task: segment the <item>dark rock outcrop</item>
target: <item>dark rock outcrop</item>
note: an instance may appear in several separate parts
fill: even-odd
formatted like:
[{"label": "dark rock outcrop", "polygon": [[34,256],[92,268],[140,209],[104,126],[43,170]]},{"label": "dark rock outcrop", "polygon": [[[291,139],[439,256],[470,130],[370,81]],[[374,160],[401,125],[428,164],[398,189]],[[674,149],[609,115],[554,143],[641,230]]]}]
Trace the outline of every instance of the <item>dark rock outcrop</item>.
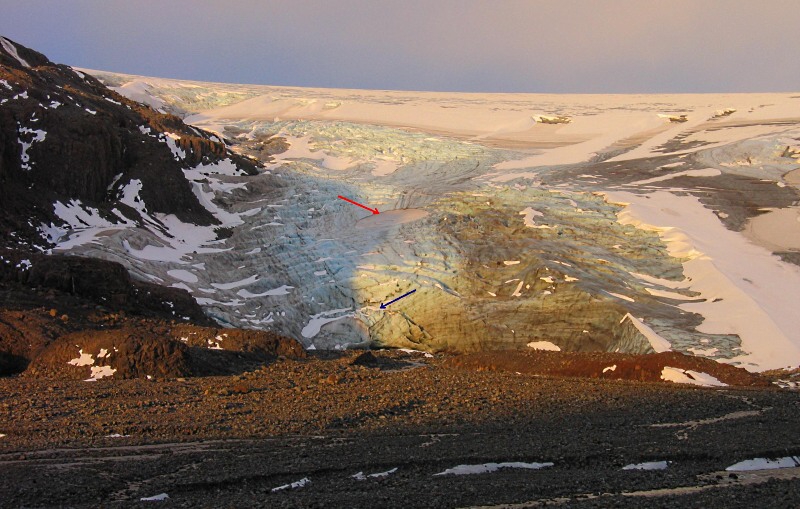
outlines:
[{"label": "dark rock outcrop", "polygon": [[300,343],[290,338],[275,333],[271,331],[238,329],[222,329],[210,327],[200,327],[193,325],[177,325],[170,330],[170,336],[175,340],[181,341],[192,347],[212,348],[221,350],[243,352],[253,354],[263,359],[281,356],[292,358],[307,358],[307,353]]},{"label": "dark rock outcrop", "polygon": [[[125,268],[118,263],[100,259],[61,255],[25,254],[12,251],[2,251],[3,260],[11,263],[0,263],[0,281],[16,282],[30,288],[46,288],[87,299],[94,304],[143,316],[181,320],[203,325],[211,325],[211,320],[204,315],[201,308],[186,290],[132,280]],[[28,263],[23,265],[23,259]]]},{"label": "dark rock outcrop", "polygon": [[298,359],[308,357],[302,345],[293,339],[270,332],[180,325],[156,319],[144,319],[122,313],[108,313],[64,307],[58,310],[42,308],[22,310],[0,310],[0,376],[21,374],[26,377],[66,379],[112,378],[119,379],[152,377],[165,378],[238,374],[256,368],[281,357]]},{"label": "dark rock outcrop", "polygon": [[[133,281],[121,264],[104,260],[60,255],[27,255],[9,250],[0,251],[0,377],[20,373],[33,377],[87,379],[98,374],[91,369],[107,368],[115,378],[202,376],[240,373],[279,357],[304,358],[307,354],[299,342],[272,332],[208,327],[212,322],[186,290]],[[176,320],[200,325],[175,324]],[[84,356],[84,361],[69,362]]]},{"label": "dark rock outcrop", "polygon": [[22,372],[27,368],[31,360],[38,356],[52,341],[70,331],[70,327],[55,311],[51,317],[44,308],[37,311],[23,310],[11,310],[1,309],[0,314],[0,376],[6,376]]},{"label": "dark rock outcrop", "polygon": [[[231,153],[220,139],[185,124],[178,117],[158,112],[115,93],[93,77],[75,71],[68,66],[55,64],[39,53],[5,39],[0,50],[0,240],[3,244],[48,247],[37,228],[41,224],[60,224],[64,222],[54,213],[54,202],[68,204],[73,199],[98,210],[101,216],[113,223],[121,221],[120,214],[138,223],[142,219],[134,209],[120,202],[120,190],[133,179],[142,182],[140,196],[151,213],[173,214],[183,221],[200,225],[218,224],[212,214],[201,205],[181,169],[230,158],[243,173],[256,173],[254,162]],[[183,152],[175,155],[168,142]],[[6,47],[15,48],[17,55],[10,54]]]},{"label": "dark rock outcrop", "polygon": [[36,378],[99,379],[110,377],[117,379],[144,378],[169,378],[191,376],[228,375],[242,372],[282,356],[297,358],[305,357],[306,353],[297,341],[268,332],[230,329],[224,330],[190,326],[172,326],[155,322],[142,322],[101,330],[84,330],[67,334],[50,343],[33,359],[23,376]]},{"label": "dark rock outcrop", "polygon": [[115,378],[173,377],[193,375],[188,347],[180,343],[166,339],[164,330],[137,328],[77,332],[63,337],[46,348],[33,360],[26,371],[25,376],[48,378],[88,379],[93,377],[100,379],[104,373]]}]

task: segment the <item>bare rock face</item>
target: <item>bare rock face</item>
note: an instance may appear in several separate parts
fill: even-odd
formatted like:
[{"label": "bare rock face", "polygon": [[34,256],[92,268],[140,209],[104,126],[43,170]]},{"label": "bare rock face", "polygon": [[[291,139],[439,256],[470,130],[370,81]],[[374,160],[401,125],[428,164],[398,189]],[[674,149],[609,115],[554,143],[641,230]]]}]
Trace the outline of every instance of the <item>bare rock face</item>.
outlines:
[{"label": "bare rock face", "polygon": [[41,353],[70,334],[105,326],[109,324],[102,316],[127,316],[157,319],[192,321],[201,324],[211,323],[200,307],[184,289],[162,287],[155,284],[133,281],[122,265],[106,260],[60,255],[26,254],[8,250],[0,250],[3,259],[0,263],[0,352],[4,359],[0,364],[0,375],[20,373]]}]

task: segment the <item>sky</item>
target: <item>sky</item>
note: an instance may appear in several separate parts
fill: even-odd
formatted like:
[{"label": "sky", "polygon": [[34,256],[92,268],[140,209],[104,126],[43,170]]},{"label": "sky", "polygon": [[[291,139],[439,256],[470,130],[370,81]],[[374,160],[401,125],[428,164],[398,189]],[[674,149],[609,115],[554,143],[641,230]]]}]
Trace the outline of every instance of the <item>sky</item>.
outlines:
[{"label": "sky", "polygon": [[53,61],[80,67],[151,76],[236,83],[341,88],[483,92],[590,93],[780,92],[800,91],[800,0],[271,0],[128,0],[0,0],[0,34],[47,55]]}]

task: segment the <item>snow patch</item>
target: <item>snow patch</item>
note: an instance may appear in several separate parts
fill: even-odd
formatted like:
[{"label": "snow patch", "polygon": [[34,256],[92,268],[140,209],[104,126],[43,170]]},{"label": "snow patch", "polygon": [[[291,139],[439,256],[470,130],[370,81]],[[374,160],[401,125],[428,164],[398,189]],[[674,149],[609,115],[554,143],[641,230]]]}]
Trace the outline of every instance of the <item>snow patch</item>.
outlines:
[{"label": "snow patch", "polygon": [[405,348],[401,348],[397,350],[400,351],[407,353],[420,353],[424,355],[424,357],[428,358],[432,358],[435,356],[434,355],[428,352],[417,350]]},{"label": "snow patch", "polygon": [[714,347],[706,349],[702,349],[693,347],[689,347],[686,351],[692,352],[693,355],[700,356],[704,356],[709,357],[714,355],[719,352],[718,348],[714,348]]},{"label": "snow patch", "polygon": [[665,339],[659,335],[639,319],[628,313],[619,322],[623,323],[626,319],[630,321],[645,338],[649,341],[651,346],[656,353],[659,353],[671,350],[671,344]]},{"label": "snow patch", "polygon": [[111,89],[124,96],[132,100],[148,105],[157,110],[161,109],[167,103],[150,93],[151,89],[151,83],[140,80],[135,80],[118,87],[110,87]]},{"label": "snow patch", "polygon": [[646,462],[635,464],[630,464],[623,467],[622,466],[622,470],[663,470],[668,468],[669,461],[657,461],[655,462]]},{"label": "snow patch", "polygon": [[726,468],[725,470],[734,472],[739,471],[750,471],[772,469],[793,468],[800,467],[800,456],[786,456],[788,457],[774,458],[755,458],[739,462]]},{"label": "snow patch", "polygon": [[108,366],[91,366],[91,374],[90,378],[89,378],[84,381],[96,381],[105,377],[112,377],[117,370]]},{"label": "snow patch", "polygon": [[174,278],[187,283],[198,283],[198,277],[193,273],[189,271],[181,269],[173,269],[166,271],[168,275]]},{"label": "snow patch", "polygon": [[240,176],[244,174],[230,158],[217,161],[213,163],[204,163],[197,166],[194,171],[207,174],[216,174],[232,176]]},{"label": "snow patch", "polygon": [[79,351],[79,357],[68,361],[68,364],[76,366],[90,366],[94,364],[94,359],[90,353],[84,353],[81,348]]},{"label": "snow patch", "polygon": [[621,294],[606,291],[605,293],[606,293],[617,298],[630,302],[634,302],[636,301],[632,298]]},{"label": "snow patch", "polygon": [[665,243],[671,256],[687,259],[683,264],[685,279],[681,286],[701,294],[694,301],[678,305],[682,310],[703,315],[704,321],[695,330],[708,334],[737,334],[741,339],[741,355],[724,361],[728,363],[743,363],[745,368],[761,370],[785,368],[800,363],[800,329],[797,325],[796,303],[800,297],[800,268],[781,261],[766,249],[750,242],[740,233],[728,230],[714,213],[693,196],[678,196],[667,192],[659,191],[642,196],[625,192],[606,193],[607,201],[627,206],[618,215],[620,224],[629,224],[641,229],[656,231]]},{"label": "snow patch", "polygon": [[118,228],[122,226],[110,222],[101,216],[98,209],[83,205],[80,200],[71,200],[66,206],[58,200],[54,205],[54,213],[68,224],[59,226],[52,224],[48,225],[42,222],[38,228],[41,236],[47,241],[54,244],[60,249],[68,249],[92,241],[98,233],[109,228]]},{"label": "snow patch", "polygon": [[243,298],[255,298],[267,296],[287,295],[291,293],[290,290],[295,288],[293,286],[283,285],[283,286],[261,293],[254,294],[245,289],[239,290],[237,293],[237,295]]},{"label": "snow patch", "polygon": [[184,159],[186,155],[185,151],[178,146],[176,142],[182,138],[178,135],[170,132],[166,132],[158,137],[161,141],[167,144],[172,153],[175,160],[180,161]]},{"label": "snow patch", "polygon": [[679,383],[711,387],[728,386],[714,377],[708,374],[691,370],[683,370],[683,369],[666,366],[662,369],[661,380],[670,381],[675,383]]},{"label": "snow patch", "polygon": [[163,501],[169,499],[169,495],[166,493],[162,493],[149,497],[144,497],[140,498],[140,501]]},{"label": "snow patch", "polygon": [[[354,316],[354,312],[346,313],[346,312],[351,310],[351,308],[345,308],[343,309],[338,309],[322,312],[311,316],[308,324],[302,329],[301,333],[304,338],[311,338],[316,336],[320,331],[321,327],[328,323],[336,321],[345,318]],[[345,313],[339,316],[330,317],[331,314]]]},{"label": "snow patch", "polygon": [[139,195],[143,186],[141,180],[135,179],[131,179],[120,191],[119,201],[124,204],[138,211],[143,214],[146,214],[146,210],[145,203]]},{"label": "snow patch", "polygon": [[259,280],[258,275],[253,275],[249,277],[241,280],[228,283],[211,283],[211,286],[218,289],[225,290],[229,290],[252,284]]},{"label": "snow patch", "polygon": [[19,56],[16,46],[10,41],[4,37],[0,36],[0,44],[7,53],[16,60],[24,67],[31,68],[31,66],[23,58]]},{"label": "snow patch", "polygon": [[[18,131],[20,138],[17,140],[21,147],[21,168],[24,170],[31,170],[31,165],[30,158],[28,151],[34,143],[41,142],[46,139],[47,132],[40,129],[39,130],[35,130],[25,127],[18,126]],[[29,141],[23,141],[22,136],[28,137],[29,135],[33,135]]]},{"label": "snow patch", "polygon": [[536,341],[527,343],[527,347],[531,348],[535,350],[554,351],[561,351],[560,347],[548,341]]},{"label": "snow patch", "polygon": [[396,467],[387,471],[365,475],[363,472],[359,472],[351,476],[351,478],[361,481],[367,480],[369,478],[384,478],[396,472],[399,469]]},{"label": "snow patch", "polygon": [[683,176],[692,177],[711,177],[718,176],[722,174],[720,170],[712,168],[705,168],[707,169],[689,170],[660,176],[644,180],[633,182],[629,185],[645,185],[664,181]]},{"label": "snow patch", "polygon": [[551,229],[552,227],[545,225],[537,225],[533,218],[540,217],[544,215],[542,212],[535,210],[530,207],[528,207],[519,212],[519,214],[524,216],[523,219],[525,226],[538,229]]}]

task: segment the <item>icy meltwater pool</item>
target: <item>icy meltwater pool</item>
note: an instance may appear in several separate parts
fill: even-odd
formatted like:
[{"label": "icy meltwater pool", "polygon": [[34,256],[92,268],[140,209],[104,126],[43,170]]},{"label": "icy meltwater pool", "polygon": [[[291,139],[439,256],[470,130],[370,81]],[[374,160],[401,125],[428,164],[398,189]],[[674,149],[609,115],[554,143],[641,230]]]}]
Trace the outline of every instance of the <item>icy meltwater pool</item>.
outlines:
[{"label": "icy meltwater pool", "polygon": [[419,209],[400,209],[382,212],[376,215],[372,215],[358,221],[355,226],[356,229],[387,229],[393,226],[411,222],[421,219],[427,216],[429,212]]}]

